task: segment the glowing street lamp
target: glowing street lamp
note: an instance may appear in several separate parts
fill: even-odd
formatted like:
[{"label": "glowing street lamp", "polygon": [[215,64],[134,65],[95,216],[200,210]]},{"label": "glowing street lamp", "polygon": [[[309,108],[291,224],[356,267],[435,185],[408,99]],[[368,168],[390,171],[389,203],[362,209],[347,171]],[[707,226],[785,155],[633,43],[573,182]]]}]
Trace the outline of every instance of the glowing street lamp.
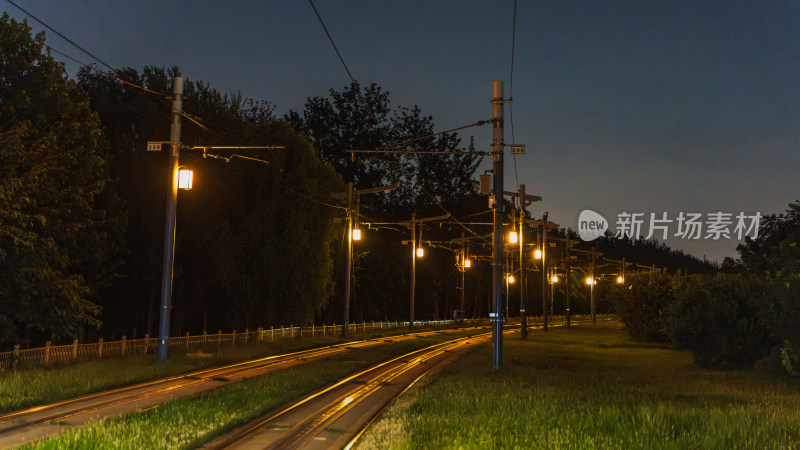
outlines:
[{"label": "glowing street lamp", "polygon": [[586,280],[585,279],[587,285],[597,284],[595,279],[594,281],[592,277],[587,277]]},{"label": "glowing street lamp", "polygon": [[352,231],[352,240],[355,241],[360,241],[361,239],[361,230],[358,228],[354,228]]},{"label": "glowing street lamp", "polygon": [[512,244],[516,244],[518,241],[518,236],[516,231],[511,231],[509,234],[509,243]]},{"label": "glowing street lamp", "polygon": [[181,189],[188,190],[192,189],[193,171],[189,169],[180,169],[178,176],[178,188]]},{"label": "glowing street lamp", "polygon": [[551,283],[558,283],[559,279],[557,275],[553,275],[551,278]]},{"label": "glowing street lamp", "polygon": [[464,268],[470,268],[471,266],[471,260],[469,259],[465,259],[463,264]]},{"label": "glowing street lamp", "polygon": [[623,284],[624,282],[624,278],[622,276],[618,276],[617,279],[617,283],[619,284]]},{"label": "glowing street lamp", "polygon": [[418,247],[416,251],[416,255],[418,258],[422,258],[424,255],[424,250],[422,246]]},{"label": "glowing street lamp", "polygon": [[507,277],[507,282],[511,284],[512,284],[516,281],[515,280],[514,276],[509,274]]},{"label": "glowing street lamp", "polygon": [[542,252],[540,249],[536,249],[534,252],[534,259],[539,260],[543,259],[542,258]]}]

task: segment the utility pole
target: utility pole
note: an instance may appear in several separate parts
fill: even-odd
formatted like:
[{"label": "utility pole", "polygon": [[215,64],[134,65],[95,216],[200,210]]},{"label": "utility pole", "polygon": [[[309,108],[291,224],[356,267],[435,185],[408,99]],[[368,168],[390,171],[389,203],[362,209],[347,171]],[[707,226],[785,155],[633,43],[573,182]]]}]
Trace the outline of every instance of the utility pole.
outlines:
[{"label": "utility pole", "polygon": [[498,370],[502,365],[502,332],[503,328],[502,303],[503,235],[502,231],[503,219],[503,189],[504,183],[503,179],[504,145],[503,112],[504,94],[503,81],[495,80],[493,84],[493,97],[491,102],[493,106],[493,141],[492,145],[493,165],[494,208],[492,258],[492,273],[494,302],[493,343],[493,367]]},{"label": "utility pole", "polygon": [[565,315],[566,327],[569,329],[571,325],[570,287],[571,271],[571,267],[569,251],[571,245],[571,241],[569,238],[568,232],[566,236],[565,247]]},{"label": "utility pole", "polygon": [[524,238],[523,225],[526,220],[525,215],[525,207],[531,203],[542,200],[542,196],[526,195],[524,184],[520,184],[518,193],[509,192],[505,192],[506,196],[518,197],[520,214],[519,221],[519,235],[518,239],[519,247],[520,273],[520,288],[521,292],[520,301],[521,333],[521,340],[527,340],[527,316],[526,312],[527,296],[527,268],[524,245]]},{"label": "utility pole", "polygon": [[463,325],[464,321],[465,309],[465,280],[467,253],[466,242],[465,237],[465,233],[461,231],[462,255],[460,264],[461,278],[461,290],[460,303],[459,320],[459,324]]},{"label": "utility pole", "polygon": [[170,135],[171,151],[170,149],[169,164],[171,171],[172,181],[167,194],[165,228],[165,236],[163,254],[160,320],[159,323],[158,357],[160,361],[166,361],[168,354],[168,345],[171,305],[173,274],[174,246],[176,223],[176,216],[178,185],[181,128],[183,83],[182,77],[175,77],[173,81],[172,116]]},{"label": "utility pole", "polygon": [[416,219],[416,212],[414,212],[410,221],[396,223],[410,227],[411,231],[411,241],[402,241],[402,244],[410,243],[412,248],[411,253],[412,258],[411,267],[410,294],[409,309],[410,327],[414,327],[415,284],[417,249],[416,225],[420,224],[420,245],[421,243],[421,227],[422,223],[432,221],[446,220],[450,217],[450,213],[440,216],[430,217],[422,219]]},{"label": "utility pole", "polygon": [[[348,242],[348,249],[346,257],[346,273],[342,331],[342,338],[348,337],[349,313],[349,307],[351,291],[351,282],[350,282],[352,267],[353,235],[353,200],[354,194],[359,200],[356,208],[360,202],[360,196],[364,194],[374,193],[394,190],[399,186],[398,182],[391,186],[379,187],[362,189],[354,191],[352,182],[347,182],[347,191],[333,194],[331,197],[339,201],[344,201],[346,205],[346,214]],[[338,222],[342,219],[334,219]]]},{"label": "utility pole", "polygon": [[410,319],[409,327],[413,329],[414,323],[415,290],[415,286],[416,254],[417,248],[415,230],[416,230],[415,221],[416,212],[413,212],[411,220],[411,263],[410,297],[409,306],[409,315]]},{"label": "utility pole", "polygon": [[590,290],[590,298],[591,308],[592,322],[596,324],[596,315],[595,294],[594,294],[596,282],[595,275],[595,261],[596,255],[594,245],[591,248],[591,260],[590,277],[591,281]]},{"label": "utility pole", "polygon": [[345,294],[344,299],[344,306],[342,330],[342,337],[346,339],[348,335],[349,315],[349,308],[351,288],[352,256],[353,247],[352,224],[353,182],[347,182],[347,208],[346,212],[347,216],[347,224],[348,246],[346,258]]},{"label": "utility pole", "polygon": [[542,231],[542,248],[541,252],[542,264],[542,294],[543,316],[543,331],[548,331],[548,313],[547,290],[547,252],[548,254],[547,245],[547,233],[548,212],[544,212],[542,222],[543,222]]}]

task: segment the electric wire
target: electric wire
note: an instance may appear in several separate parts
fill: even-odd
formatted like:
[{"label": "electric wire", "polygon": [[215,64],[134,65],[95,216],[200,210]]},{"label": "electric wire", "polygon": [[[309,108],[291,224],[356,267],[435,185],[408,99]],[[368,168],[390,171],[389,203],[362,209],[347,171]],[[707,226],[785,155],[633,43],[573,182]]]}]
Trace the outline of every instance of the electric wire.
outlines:
[{"label": "electric wire", "polygon": [[[327,28],[324,23],[324,22],[314,4],[312,0],[308,0],[318,20],[335,51],[349,78],[354,85],[358,84],[356,80],[353,76]],[[385,142],[390,142],[369,104],[361,94],[360,85],[356,92],[359,98],[364,104],[376,127],[384,139]]]},{"label": "electric wire", "polygon": [[21,7],[11,0],[6,0],[11,4],[18,9],[48,29],[52,31],[69,43],[81,51],[111,70],[116,71],[111,66],[79,45],[56,30],[26,10]]},{"label": "electric wire", "polygon": [[434,203],[446,213],[449,214],[452,219],[463,228],[473,235],[488,243],[490,242],[484,238],[480,236],[472,230],[461,223],[458,219],[454,218],[450,212],[439,202],[436,199],[423,185],[419,184],[418,185],[431,199]]},{"label": "electric wire", "polygon": [[[168,96],[164,94],[146,88],[123,79],[111,73],[97,69],[97,68],[78,59],[64,52],[58,50],[49,45],[45,44],[45,48],[66,58],[96,73],[107,77],[124,84],[156,96],[156,100],[174,110]],[[213,137],[232,144],[231,140],[204,125],[191,115],[182,110],[180,115],[190,121],[208,133]]]},{"label": "electric wire", "polygon": [[385,150],[404,145],[421,140],[445,134],[450,133],[468,128],[485,125],[485,124],[492,123],[492,120],[481,120],[474,123],[456,128],[427,135],[406,140],[391,144],[392,145],[377,148],[376,150]]}]

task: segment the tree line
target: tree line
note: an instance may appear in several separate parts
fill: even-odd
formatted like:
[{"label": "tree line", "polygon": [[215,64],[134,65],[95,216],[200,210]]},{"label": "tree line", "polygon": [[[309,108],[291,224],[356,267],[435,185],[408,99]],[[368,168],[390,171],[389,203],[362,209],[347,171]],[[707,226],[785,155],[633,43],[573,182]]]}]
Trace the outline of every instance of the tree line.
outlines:
[{"label": "tree line", "polygon": [[755,239],[749,237],[738,246],[739,258],[725,261],[719,273],[688,278],[665,274],[641,276],[631,280],[629,289],[617,289],[612,296],[615,309],[633,337],[641,340],[668,343],[677,348],[691,351],[698,363],[711,366],[734,367],[750,367],[757,361],[766,360],[796,377],[800,371],[800,329],[796,325],[800,317],[800,202],[792,202],[784,214],[768,216],[762,219],[759,234]]},{"label": "tree line", "polygon": [[[355,246],[350,320],[407,320],[410,277],[410,233],[401,221],[450,213],[453,217],[488,222],[488,200],[473,189],[479,157],[445,153],[476,148],[453,133],[435,134],[434,119],[416,107],[392,106],[389,93],[375,84],[350,84],[325,96],[308,98],[302,110],[278,116],[269,102],[248,100],[237,94],[222,94],[206,83],[185,81],[182,143],[191,146],[283,146],[272,150],[184,150],[179,163],[195,170],[194,189],[179,194],[174,273],[172,334],[274,326],[342,323],[346,240],[343,206],[331,197],[352,181],[357,189],[398,184],[396,191],[361,196],[359,210],[365,238]],[[0,345],[37,345],[49,339],[140,337],[157,329],[163,249],[165,202],[170,177],[165,153],[145,151],[147,141],[169,140],[171,82],[179,68],[120,69],[109,75],[84,67],[73,81],[46,48],[43,32],[33,37],[29,27],[4,15],[0,23],[0,267]],[[450,318],[459,307],[462,287],[455,257],[461,246],[453,242],[465,232],[475,263],[466,273],[466,317],[483,317],[490,311],[491,295],[489,229],[450,220],[421,227],[426,256],[417,262],[416,318]],[[695,273],[715,271],[713,266],[655,241],[615,239],[607,235],[595,244],[605,255]],[[589,299],[580,277],[570,278],[574,313],[589,312]],[[378,148],[443,153],[438,155],[371,154],[352,157],[346,150]],[[529,314],[542,314],[540,282],[528,281]],[[598,312],[613,311],[610,289],[599,289]],[[518,287],[509,293],[509,311],[519,310]],[[577,237],[570,229],[560,229],[557,235]],[[558,285],[555,294],[563,297],[563,285]]]}]

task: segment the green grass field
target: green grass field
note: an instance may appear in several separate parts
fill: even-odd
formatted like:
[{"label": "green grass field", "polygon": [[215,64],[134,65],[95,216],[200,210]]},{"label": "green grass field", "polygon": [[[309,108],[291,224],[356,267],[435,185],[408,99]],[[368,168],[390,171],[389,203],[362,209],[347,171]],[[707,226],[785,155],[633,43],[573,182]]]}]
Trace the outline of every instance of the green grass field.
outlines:
[{"label": "green grass field", "polygon": [[[117,387],[207,368],[255,358],[285,353],[343,342],[340,338],[316,336],[267,343],[217,347],[212,345],[205,351],[210,352],[210,357],[196,358],[179,351],[172,351],[167,362],[160,362],[154,354],[100,360],[59,367],[11,372],[0,372],[0,413],[12,411]],[[387,330],[383,332],[368,333],[365,337],[353,337],[347,341],[407,333],[408,330]]]},{"label": "green grass field", "polygon": [[491,366],[491,348],[489,344],[479,346],[443,368],[434,376],[427,376],[393,404],[359,441],[359,448],[476,448],[682,448],[717,449],[740,448],[800,448],[800,382],[766,370],[717,371],[693,366],[691,355],[659,346],[634,342],[616,322],[532,332],[525,343],[516,334],[504,340],[504,365],[498,373]]},{"label": "green grass field", "polygon": [[436,335],[352,350],[346,353],[282,370],[275,371],[253,379],[214,390],[202,395],[175,400],[145,411],[128,413],[121,416],[91,423],[85,427],[72,430],[48,440],[33,444],[23,448],[54,449],[121,448],[130,449],[160,449],[193,448],[235,427],[262,415],[308,392],[336,381],[349,374],[395,356],[463,335],[476,334],[474,331]]}]

